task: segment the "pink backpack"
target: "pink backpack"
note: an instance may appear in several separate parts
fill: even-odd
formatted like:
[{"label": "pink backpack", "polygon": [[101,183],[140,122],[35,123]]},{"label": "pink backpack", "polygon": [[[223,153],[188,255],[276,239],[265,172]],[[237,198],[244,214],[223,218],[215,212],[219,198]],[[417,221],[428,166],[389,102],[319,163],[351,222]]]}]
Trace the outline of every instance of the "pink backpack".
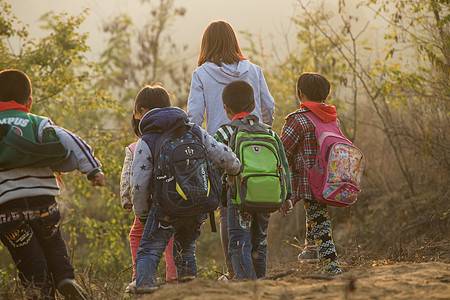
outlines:
[{"label": "pink backpack", "polygon": [[133,143],[128,146],[128,147],[132,153],[134,157],[134,155],[136,144],[138,142],[133,142]]},{"label": "pink backpack", "polygon": [[346,207],[356,202],[360,189],[361,179],[365,162],[364,154],[348,140],[339,129],[337,122],[324,123],[321,119],[311,112],[305,113],[315,126],[315,134],[319,146],[313,168],[308,169],[302,155],[303,162],[307,172],[309,186],[316,199],[328,205],[340,207]]}]

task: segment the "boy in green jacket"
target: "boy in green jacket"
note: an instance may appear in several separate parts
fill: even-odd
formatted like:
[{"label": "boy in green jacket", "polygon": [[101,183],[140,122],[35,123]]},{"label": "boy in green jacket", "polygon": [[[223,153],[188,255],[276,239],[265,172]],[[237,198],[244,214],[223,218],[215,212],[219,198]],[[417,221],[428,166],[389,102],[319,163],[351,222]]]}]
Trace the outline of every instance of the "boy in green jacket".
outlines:
[{"label": "boy in green jacket", "polygon": [[[11,69],[0,71],[0,240],[9,251],[19,272],[19,278],[26,289],[37,290],[41,297],[48,299],[55,299],[55,287],[64,297],[72,299],[86,299],[83,291],[74,281],[74,269],[70,262],[66,247],[59,228],[60,214],[55,198],[59,193],[59,188],[49,161],[44,160],[36,161],[38,152],[43,157],[56,155],[54,146],[58,148],[56,157],[65,158],[64,152],[69,155],[72,151],[75,164],[69,169],[76,169],[85,174],[94,186],[104,186],[104,175],[100,169],[100,163],[93,155],[93,151],[81,138],[62,128],[55,126],[49,119],[29,113],[32,103],[32,92],[31,83],[27,75],[19,70]],[[48,131],[54,134],[52,143],[42,143]],[[17,153],[24,154],[23,158],[14,157]],[[11,150],[10,143],[15,143],[16,149]]]}]

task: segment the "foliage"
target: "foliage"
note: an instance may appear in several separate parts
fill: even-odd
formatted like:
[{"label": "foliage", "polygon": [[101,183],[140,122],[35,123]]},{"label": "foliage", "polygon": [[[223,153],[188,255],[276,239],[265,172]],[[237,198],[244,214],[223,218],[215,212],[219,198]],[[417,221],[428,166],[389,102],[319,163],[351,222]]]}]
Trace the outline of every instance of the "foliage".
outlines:
[{"label": "foliage", "polygon": [[[334,91],[334,87],[347,80],[345,77],[348,69],[346,62],[338,59],[339,54],[337,50],[338,45],[334,45],[324,38],[318,29],[314,27],[314,21],[299,15],[291,19],[291,21],[296,31],[295,35],[294,46],[289,38],[288,33],[285,34],[286,46],[288,52],[285,58],[279,58],[277,48],[274,48],[273,53],[269,54],[262,52],[263,47],[258,47],[259,43],[255,42],[255,36],[246,32],[244,36],[251,46],[243,49],[255,63],[264,63],[265,70],[264,74],[269,86],[271,93],[275,100],[276,109],[275,112],[275,120],[273,126],[276,131],[280,132],[286,115],[299,108],[300,105],[296,96],[296,85],[299,75],[304,72],[318,72],[323,74],[332,82],[333,92],[327,102],[334,105],[341,110],[349,109],[345,104],[345,100],[346,92],[341,89]],[[328,21],[332,18],[332,14],[323,9],[324,3],[313,13],[315,18]],[[347,120],[343,118],[343,125],[344,131],[351,126]]]},{"label": "foliage", "polygon": [[[63,233],[68,241],[67,245],[75,266],[93,284],[99,279],[106,280],[124,272],[125,276],[120,276],[119,282],[128,281],[131,275],[131,261],[128,238],[128,234],[134,219],[134,214],[125,212],[120,206],[119,193],[119,180],[123,159],[123,148],[135,139],[129,126],[130,101],[144,82],[153,81],[162,81],[167,78],[187,92],[188,86],[187,79],[180,83],[181,77],[188,69],[170,58],[178,48],[166,33],[174,17],[184,15],[184,8],[174,8],[173,1],[163,1],[151,11],[152,18],[141,32],[131,28],[132,22],[127,16],[121,16],[104,28],[113,34],[99,63],[88,61],[87,54],[90,50],[86,43],[88,33],[79,33],[79,27],[88,15],[88,10],[77,16],[71,16],[65,13],[58,15],[50,12],[41,17],[42,26],[49,34],[37,40],[29,36],[28,26],[23,24],[12,14],[10,5],[0,0],[2,9],[0,20],[0,48],[2,52],[0,59],[0,69],[17,68],[28,74],[32,82],[34,103],[31,112],[48,116],[57,124],[81,136],[95,149],[96,156],[103,164],[102,168],[107,177],[106,187],[94,189],[83,175],[74,173],[61,176],[65,185],[59,198],[60,208],[63,213]],[[181,73],[167,77],[163,70],[174,72],[180,67],[184,68]],[[153,55],[148,59],[145,53],[151,49]],[[175,99],[179,94],[172,91],[172,95]],[[157,271],[163,277],[164,269]],[[140,47],[133,47],[134,43],[138,43]],[[20,41],[16,47],[13,41]],[[137,53],[130,50],[139,48]],[[112,91],[113,96],[106,91]]]},{"label": "foliage", "polygon": [[[446,69],[449,49],[448,1],[361,1],[357,2],[339,1],[340,6],[336,8],[326,2],[297,1],[301,10],[292,20],[298,33],[296,45],[285,45],[289,52],[288,56],[265,74],[269,81],[269,88],[277,103],[277,122],[274,127],[278,131],[288,108],[292,111],[295,82],[301,72],[310,71],[321,72],[332,81],[331,103],[337,105],[339,118],[347,134],[366,154],[366,168],[363,180],[363,190],[358,203],[350,209],[330,210],[337,247],[357,249],[357,255],[361,260],[360,249],[383,251],[390,248],[389,253],[397,259],[405,259],[409,252],[395,250],[396,245],[403,250],[410,245],[432,242],[430,236],[437,240],[448,240],[448,189],[449,141],[448,137],[449,119],[449,73]],[[297,236],[304,237],[304,228],[300,225],[305,215],[295,215],[285,220],[275,219],[272,224],[271,245],[279,245],[286,237]],[[274,53],[266,61],[276,61],[278,56]],[[284,247],[278,246],[274,256],[284,258],[277,250]],[[380,32],[386,32],[380,39],[376,39]],[[330,15],[331,11],[339,11],[338,15]]]},{"label": "foliage", "polygon": [[[436,237],[448,237],[448,197],[449,141],[448,137],[450,92],[449,81],[449,3],[445,0],[409,1],[368,0],[351,3],[341,0],[335,14],[323,3],[300,1],[301,13],[291,20],[296,32],[295,45],[285,44],[289,55],[280,58],[276,53],[265,53],[258,43],[260,39],[248,32],[244,34],[251,43],[249,48],[243,50],[252,61],[262,65],[269,88],[276,101],[275,131],[280,132],[285,115],[299,107],[295,94],[296,79],[302,71],[319,71],[332,81],[333,91],[328,102],[337,106],[343,130],[366,153],[367,165],[364,181],[365,186],[359,203],[350,210],[330,210],[333,221],[340,220],[334,228],[345,246],[356,240],[358,250],[365,247],[386,252],[397,258],[408,252],[405,240],[409,238],[417,243],[431,238],[426,234],[432,231]],[[48,34],[38,40],[29,36],[28,27],[12,14],[10,5],[4,0],[0,0],[0,69],[17,68],[26,72],[32,80],[34,104],[32,111],[49,117],[57,124],[77,133],[93,146],[107,176],[107,187],[94,189],[84,176],[77,173],[62,175],[65,185],[59,198],[63,216],[63,229],[71,256],[81,278],[92,289],[90,294],[111,297],[111,290],[117,298],[131,275],[131,260],[127,235],[135,217],[121,208],[119,198],[119,177],[123,160],[123,147],[135,140],[129,125],[132,101],[142,84],[160,81],[169,89],[176,105],[184,106],[187,98],[189,78],[185,58],[174,54],[186,50],[171,39],[172,22],[184,15],[184,9],[175,7],[174,0],[144,1],[141,6],[151,12],[144,26],[137,27],[127,15],[121,15],[104,25],[104,30],[111,35],[99,62],[88,61],[87,33],[79,33],[79,27],[88,15],[86,11],[77,16],[49,13],[40,19]],[[199,243],[200,277],[216,278],[218,265],[210,256],[222,257],[217,236],[204,232]],[[269,233],[269,237],[286,239],[282,233],[298,236],[302,218],[295,214],[287,220],[273,217],[270,226],[278,226],[280,234]],[[378,29],[368,26],[368,21],[358,17],[361,9],[372,12],[374,17],[388,28],[382,40],[374,41]],[[12,266],[0,271],[0,289],[16,284],[14,270]],[[164,278],[164,267],[160,265],[157,276]],[[11,261],[1,256],[0,261]]]},{"label": "foliage", "polygon": [[113,91],[116,96],[124,103],[129,104],[144,84],[163,83],[172,96],[172,103],[181,107],[186,106],[189,89],[189,73],[185,57],[179,55],[187,50],[187,45],[180,47],[172,38],[170,33],[173,23],[176,19],[184,16],[186,9],[182,7],[175,7],[174,0],[160,0],[157,5],[148,0],[142,2],[142,9],[149,10],[149,17],[144,24],[135,25],[129,16],[123,14],[116,17],[111,21],[105,24],[103,30],[110,35],[107,47],[102,54],[100,63],[106,71],[107,76],[102,82],[103,87]]},{"label": "foliage", "polygon": [[[9,4],[0,0],[2,8],[1,22],[2,26],[0,44],[2,50],[0,69],[17,68],[28,74],[32,82],[34,103],[31,112],[49,117],[58,125],[66,128],[79,135],[95,148],[97,157],[103,162],[103,170],[107,175],[107,187],[95,190],[82,174],[67,174],[62,177],[66,186],[60,197],[64,220],[63,230],[67,230],[70,234],[69,249],[77,266],[83,268],[93,263],[99,266],[99,275],[104,276],[113,270],[119,271],[130,264],[126,243],[126,234],[132,222],[131,216],[125,217],[118,204],[118,186],[123,146],[129,139],[127,135],[113,128],[115,116],[121,116],[123,109],[105,90],[97,88],[96,83],[103,73],[97,64],[86,59],[89,48],[86,44],[87,33],[78,33],[79,27],[87,16],[87,10],[78,16],[70,16],[65,13],[58,15],[49,12],[41,18],[48,35],[38,40],[29,37],[26,24],[19,29],[15,29],[16,17],[12,15]],[[12,45],[13,39],[20,40],[16,50]]]},{"label": "foliage", "polygon": [[[372,105],[381,123],[381,128],[392,149],[398,165],[407,183],[411,193],[415,194],[415,178],[413,168],[424,168],[419,164],[413,164],[408,160],[409,152],[421,152],[426,151],[422,157],[427,162],[429,148],[441,142],[445,142],[445,133],[442,137],[442,129],[448,126],[448,117],[441,112],[448,108],[448,87],[438,82],[448,82],[448,73],[443,72],[448,56],[448,24],[441,22],[439,15],[448,13],[448,4],[428,0],[426,4],[399,0],[394,3],[386,1],[369,1],[366,8],[372,8],[391,28],[385,36],[385,48],[380,50],[387,55],[374,60],[364,55],[372,53],[373,45],[364,43],[357,47],[357,35],[350,34],[356,24],[345,10],[347,6],[344,1],[340,1],[340,12],[344,31],[338,30],[325,19],[316,17],[308,6],[299,1],[304,12],[325,39],[339,50],[339,60],[344,60],[353,75],[354,89],[358,88],[356,84],[362,87],[362,96],[367,98]],[[409,61],[409,68],[402,68],[403,53],[419,58],[422,53],[429,53],[433,55],[428,55],[428,60],[418,59],[418,66]],[[448,164],[448,154],[442,152],[443,147],[432,147],[440,163]],[[440,93],[431,101],[425,100],[432,91]],[[406,45],[416,50],[417,56],[404,50]],[[436,115],[432,118],[419,112],[424,109]],[[434,86],[428,84],[430,79],[438,84]],[[425,126],[417,126],[418,120],[422,121]],[[394,53],[400,53],[398,58],[393,57]],[[345,36],[350,36],[349,40],[345,41]],[[419,102],[421,110],[416,109]],[[428,165],[436,162],[429,160]],[[423,29],[426,34],[416,29]],[[395,8],[392,14],[391,7]]]}]

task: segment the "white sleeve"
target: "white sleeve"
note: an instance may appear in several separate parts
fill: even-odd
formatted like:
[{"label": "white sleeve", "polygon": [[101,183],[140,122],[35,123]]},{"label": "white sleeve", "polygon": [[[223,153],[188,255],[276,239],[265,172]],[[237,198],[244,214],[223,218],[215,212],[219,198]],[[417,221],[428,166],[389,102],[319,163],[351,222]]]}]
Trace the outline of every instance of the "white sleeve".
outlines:
[{"label": "white sleeve", "polygon": [[205,106],[205,101],[203,87],[198,75],[196,71],[193,72],[191,85],[190,92],[188,99],[187,108],[187,114],[190,121],[191,122],[200,126],[201,126],[204,120]]},{"label": "white sleeve", "polygon": [[123,166],[121,174],[120,185],[120,196],[122,204],[122,208],[125,204],[129,203],[133,203],[131,202],[130,189],[130,178],[133,155],[131,151],[127,146],[125,149],[125,157]]},{"label": "white sleeve", "polygon": [[208,153],[208,156],[213,164],[219,167],[223,170],[228,174],[232,175],[237,174],[240,170],[241,165],[239,160],[230,148],[224,144],[218,142],[204,130],[200,128],[202,135],[202,141],[206,148]]},{"label": "white sleeve", "polygon": [[88,174],[96,169],[100,168],[101,164],[94,156],[92,148],[81,138],[75,134],[61,127],[55,126],[51,121],[47,119],[40,124],[38,131],[38,136],[41,141],[43,129],[49,127],[53,127],[58,137],[67,149],[73,151],[78,161],[79,167],[79,171],[84,174]]},{"label": "white sleeve", "polygon": [[275,105],[274,100],[270,93],[266,82],[261,69],[259,69],[260,83],[260,90],[261,108],[261,112],[263,120],[262,121],[266,124],[270,126],[272,126],[274,120],[273,116],[275,109]]},{"label": "white sleeve", "polygon": [[151,190],[150,181],[152,174],[152,170],[153,168],[151,151],[147,144],[141,139],[139,139],[136,145],[131,170],[131,180],[130,178],[131,195],[134,213],[140,216],[146,216],[148,215]]}]

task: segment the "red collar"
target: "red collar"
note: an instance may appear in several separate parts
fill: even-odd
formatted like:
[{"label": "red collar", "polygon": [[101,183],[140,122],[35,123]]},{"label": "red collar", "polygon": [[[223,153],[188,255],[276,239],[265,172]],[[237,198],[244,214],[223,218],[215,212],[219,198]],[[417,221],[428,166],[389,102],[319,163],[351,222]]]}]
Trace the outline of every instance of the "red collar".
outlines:
[{"label": "red collar", "polygon": [[246,116],[250,115],[252,113],[245,112],[241,112],[237,114],[233,117],[232,121],[233,120],[237,119],[241,119],[245,117]]},{"label": "red collar", "polygon": [[29,113],[29,110],[22,105],[14,101],[8,101],[6,102],[0,102],[0,111],[11,110],[15,110],[22,111],[28,113]]}]

